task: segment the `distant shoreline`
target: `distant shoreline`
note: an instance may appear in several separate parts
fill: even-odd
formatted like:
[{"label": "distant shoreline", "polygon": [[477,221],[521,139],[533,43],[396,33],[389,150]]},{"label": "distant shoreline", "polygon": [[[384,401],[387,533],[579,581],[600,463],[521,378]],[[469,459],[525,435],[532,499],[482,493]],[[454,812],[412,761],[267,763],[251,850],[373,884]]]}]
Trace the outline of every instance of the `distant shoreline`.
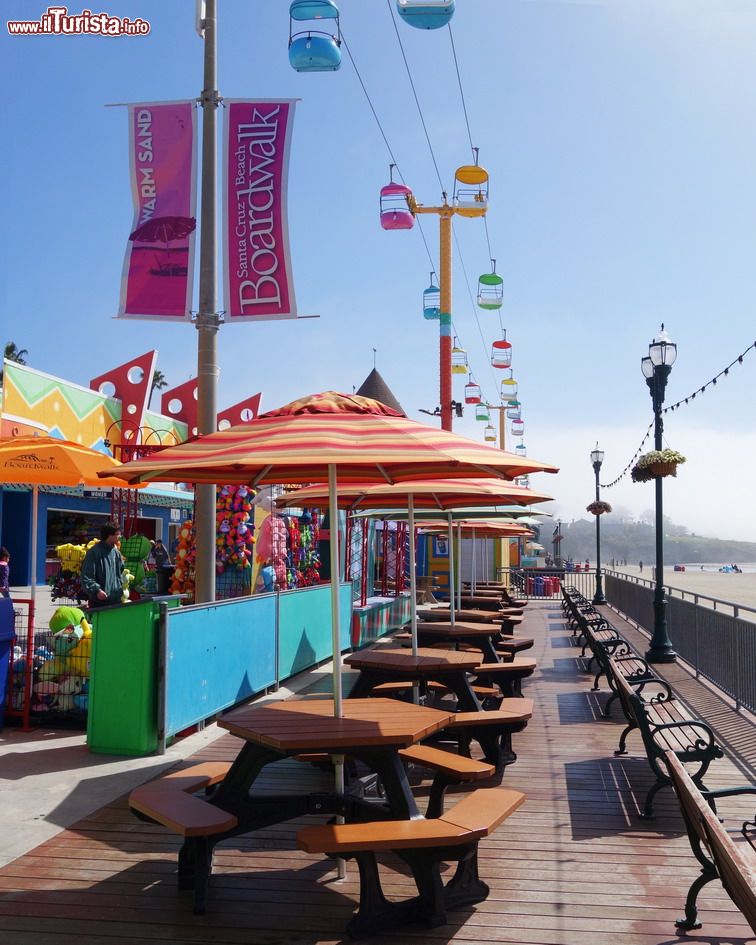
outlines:
[{"label": "distant shoreline", "polygon": [[[752,562],[745,563],[735,562],[743,569],[742,573],[719,572],[718,565],[703,564],[704,569],[711,568],[711,570],[701,570],[702,565],[698,563],[687,565],[685,571],[674,571],[673,566],[664,566],[664,584],[669,587],[690,593],[698,594],[737,605],[756,608],[756,564]],[[653,571],[652,562],[645,563],[641,574],[638,564],[612,568],[608,565],[603,566],[611,570],[641,578],[649,582],[653,581]],[[751,615],[748,619],[756,619],[756,615]]]}]

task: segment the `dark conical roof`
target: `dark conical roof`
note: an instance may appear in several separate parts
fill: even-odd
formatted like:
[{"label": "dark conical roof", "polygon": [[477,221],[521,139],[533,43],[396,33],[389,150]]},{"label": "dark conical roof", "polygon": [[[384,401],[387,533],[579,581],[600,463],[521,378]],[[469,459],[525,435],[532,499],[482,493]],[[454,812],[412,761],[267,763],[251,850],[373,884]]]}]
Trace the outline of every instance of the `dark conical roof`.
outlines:
[{"label": "dark conical roof", "polygon": [[405,412],[378,371],[374,368],[356,392],[357,395],[374,399],[406,416]]}]

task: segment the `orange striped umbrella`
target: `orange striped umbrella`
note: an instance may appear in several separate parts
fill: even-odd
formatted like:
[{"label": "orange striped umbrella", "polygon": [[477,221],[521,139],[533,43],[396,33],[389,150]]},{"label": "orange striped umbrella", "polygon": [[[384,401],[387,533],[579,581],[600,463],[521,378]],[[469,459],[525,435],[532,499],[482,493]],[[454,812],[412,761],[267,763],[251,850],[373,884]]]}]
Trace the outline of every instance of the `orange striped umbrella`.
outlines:
[{"label": "orange striped umbrella", "polygon": [[[340,482],[395,482],[412,479],[513,477],[536,471],[558,472],[556,466],[511,454],[411,420],[375,400],[331,391],[308,396],[265,414],[249,423],[200,437],[188,443],[170,447],[124,465],[118,472],[132,482],[155,481],[184,481],[196,483],[310,483],[328,477],[330,521],[336,522],[337,500],[337,469]],[[341,715],[341,685],[337,529],[330,542],[334,669],[334,692],[336,715]],[[414,593],[414,547],[410,559],[411,584]]]},{"label": "orange striped umbrella", "polygon": [[[415,480],[392,485],[364,482],[339,485],[339,507],[349,509],[371,509],[406,507],[408,495],[413,494],[415,509],[451,510],[458,507],[519,505],[523,506],[551,500],[551,496],[518,486],[501,479],[445,479],[441,480]],[[328,500],[328,489],[326,484],[318,484],[297,489],[277,499],[278,507],[292,507],[315,506]]]},{"label": "orange striped umbrella", "polygon": [[329,466],[338,466],[339,482],[394,482],[416,479],[468,477],[487,478],[498,476],[509,479],[535,471],[558,472],[556,466],[510,453],[413,421],[376,401],[354,395],[327,392],[302,399],[265,414],[249,423],[229,428],[124,464],[119,473],[134,482],[159,480],[216,483],[309,483],[324,478]]},{"label": "orange striped umbrella", "polygon": [[[499,522],[491,520],[474,520],[454,522],[462,538],[474,538],[491,537],[495,538],[516,537],[533,537],[534,533],[530,528],[513,523]],[[429,534],[441,534],[447,532],[439,522],[418,521],[415,525]]]}]

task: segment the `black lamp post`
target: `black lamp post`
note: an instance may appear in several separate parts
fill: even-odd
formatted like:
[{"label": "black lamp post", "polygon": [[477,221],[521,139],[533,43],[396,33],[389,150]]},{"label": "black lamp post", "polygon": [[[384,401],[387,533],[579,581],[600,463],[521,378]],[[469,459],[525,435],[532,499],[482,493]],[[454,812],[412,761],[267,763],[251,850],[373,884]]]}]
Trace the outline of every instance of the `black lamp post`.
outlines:
[{"label": "black lamp post", "polygon": [[[595,591],[592,604],[607,604],[604,594],[602,584],[601,563],[600,526],[601,514],[595,514],[596,526],[596,570]],[[595,475],[595,498],[598,503],[600,499],[600,485],[599,483],[600,471],[604,457],[604,451],[600,450],[597,442],[595,449],[590,454],[591,461]]]},{"label": "black lamp post", "polygon": [[[666,609],[667,603],[664,592],[663,569],[663,501],[662,476],[655,476],[655,524],[656,552],[653,633],[650,646],[645,655],[647,661],[653,663],[675,662],[677,658],[667,631]],[[671,342],[662,324],[660,332],[649,346],[649,354],[641,359],[641,367],[652,398],[654,417],[654,450],[662,450],[662,436],[663,430],[662,409],[667,381],[677,354],[677,345]]]}]

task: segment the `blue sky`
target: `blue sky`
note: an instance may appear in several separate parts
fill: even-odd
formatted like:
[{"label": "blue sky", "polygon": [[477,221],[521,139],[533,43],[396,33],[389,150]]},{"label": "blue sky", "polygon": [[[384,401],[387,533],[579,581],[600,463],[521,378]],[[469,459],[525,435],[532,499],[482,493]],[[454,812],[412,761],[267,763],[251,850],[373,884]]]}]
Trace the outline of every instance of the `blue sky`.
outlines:
[{"label": "blue sky", "polygon": [[[513,346],[529,454],[561,465],[564,473],[532,482],[559,497],[554,510],[568,520],[581,514],[594,488],[588,454],[598,438],[607,452],[603,480],[612,480],[631,458],[651,418],[650,401],[638,362],[662,320],[680,349],[667,392],[671,402],[699,387],[756,339],[754,331],[756,182],[752,169],[756,143],[756,8],[747,0],[595,0],[458,0],[453,31],[474,142],[491,176],[489,239],[506,287],[502,318]],[[29,349],[31,365],[82,383],[111,366],[155,346],[160,367],[172,385],[196,375],[196,332],[192,327],[114,320],[124,248],[132,217],[128,179],[126,113],[105,103],[194,98],[201,88],[202,52],[190,0],[116,0],[98,6],[113,15],[148,18],[152,34],[137,38],[62,37],[16,38],[0,32],[4,138],[0,287],[1,336]],[[285,0],[219,0],[219,87],[227,97],[299,97],[290,168],[290,233],[299,310],[322,315],[318,320],[223,327],[219,337],[221,408],[261,389],[268,409],[309,391],[357,387],[376,363],[410,416],[437,403],[437,324],[423,321],[420,298],[431,268],[419,232],[382,232],[378,222],[378,190],[388,177],[388,154],[347,57],[339,73],[301,76],[287,65],[288,15]],[[667,417],[666,440],[690,459],[665,489],[666,512],[699,533],[750,539],[756,530],[751,488],[756,449],[753,415],[756,354],[701,399]],[[341,26],[404,176],[422,203],[438,202],[440,191],[385,0],[341,0]],[[399,26],[442,178],[450,190],[454,168],[471,157],[447,31],[419,31]],[[455,226],[462,254],[454,260],[454,321],[477,380],[493,399],[499,378],[488,365],[488,346],[500,332],[496,314],[478,311],[482,340],[461,269],[473,284],[490,265],[482,222],[462,219]],[[635,515],[653,507],[652,487],[624,482],[603,497]],[[35,18],[47,7],[36,0],[4,0],[2,18]],[[481,438],[483,427],[467,415],[454,429]],[[431,221],[423,226],[435,260],[438,229]]]}]

